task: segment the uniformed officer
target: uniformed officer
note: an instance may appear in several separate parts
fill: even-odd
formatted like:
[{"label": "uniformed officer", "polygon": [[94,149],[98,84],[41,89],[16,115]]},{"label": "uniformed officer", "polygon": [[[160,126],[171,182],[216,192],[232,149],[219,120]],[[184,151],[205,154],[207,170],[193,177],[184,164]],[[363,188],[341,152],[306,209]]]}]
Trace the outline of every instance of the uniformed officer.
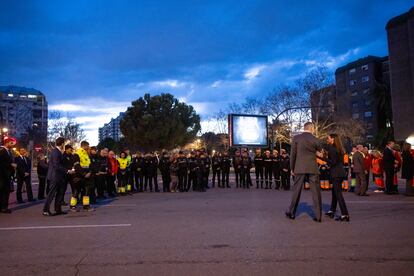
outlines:
[{"label": "uniformed officer", "polygon": [[180,192],[183,192],[187,186],[188,176],[188,164],[186,156],[185,157],[184,152],[180,151],[179,154],[179,156],[177,160],[178,170],[178,187]]},{"label": "uniformed officer", "polygon": [[282,153],[280,165],[281,173],[281,184],[283,189],[286,190],[290,190],[290,179],[291,175],[290,164],[290,159],[285,149],[282,149],[281,153]]},{"label": "uniformed officer", "polygon": [[89,193],[90,199],[90,203],[96,204],[96,194],[97,184],[96,179],[97,181],[97,175],[99,172],[99,168],[100,166],[98,158],[99,158],[97,151],[97,149],[94,145],[93,147],[90,147],[90,152],[89,156],[90,156],[91,163],[89,168],[93,175],[94,176],[93,179]]},{"label": "uniformed officer", "polygon": [[[63,154],[63,164],[65,168],[69,171],[73,169],[75,160],[74,162],[73,148],[72,146],[68,144],[69,145],[65,145],[65,150]],[[65,195],[67,188],[68,184],[70,185],[71,189],[71,193],[74,194],[73,178],[73,174],[66,174],[65,176],[64,193]],[[63,201],[62,200],[62,205],[66,205],[67,204]]]},{"label": "uniformed officer", "polygon": [[233,158],[233,164],[236,180],[236,188],[238,188],[240,184],[241,172],[241,154],[240,150],[236,150],[235,155]]},{"label": "uniformed officer", "polygon": [[280,166],[281,160],[281,156],[280,156],[278,151],[277,150],[273,150],[273,156],[272,154],[273,160],[273,174],[275,182],[275,189],[278,190],[280,189],[281,183],[281,170]]},{"label": "uniformed officer", "polygon": [[197,168],[196,172],[197,176],[197,184],[196,191],[203,192],[205,192],[206,191],[205,186],[206,188],[205,181],[205,163],[206,159],[203,155],[202,151],[197,151],[196,161],[197,163]]},{"label": "uniformed officer", "polygon": [[228,151],[225,151],[222,156],[221,158],[221,162],[220,167],[221,165],[222,179],[222,185],[224,189],[225,185],[227,188],[230,188],[229,180],[229,176],[231,164],[231,159],[229,156]]},{"label": "uniformed officer", "polygon": [[[222,187],[221,182],[221,153],[217,152],[215,152],[212,158],[212,170],[213,174],[212,181],[212,186],[214,189],[215,185],[215,181],[217,177],[217,179],[218,187]],[[224,185],[223,186],[224,188]]]},{"label": "uniformed officer", "polygon": [[188,172],[189,170],[188,177],[188,181],[187,186],[185,191],[188,192],[192,186],[194,192],[197,188],[197,182],[198,164],[196,158],[196,153],[193,151],[192,151],[187,159],[188,163]]},{"label": "uniformed officer", "polygon": [[247,151],[247,150],[243,152],[241,162],[241,186],[246,189],[246,188],[249,189],[251,184],[251,179],[250,172],[252,165],[252,161]]},{"label": "uniformed officer", "polygon": [[205,149],[201,149],[201,157],[203,160],[204,167],[203,178],[204,187],[205,189],[209,189],[209,184],[208,186],[209,181],[209,177],[211,165],[211,159]]},{"label": "uniformed officer", "polygon": [[98,199],[105,199],[105,190],[107,186],[108,172],[108,152],[109,152],[107,148],[103,148],[105,149],[100,150],[97,160],[98,172],[96,175],[96,181],[95,181],[97,189]]},{"label": "uniformed officer", "polygon": [[265,155],[263,159],[264,164],[265,180],[265,189],[268,189],[272,187],[272,183],[273,165],[273,160],[270,150],[266,150],[265,153]]},{"label": "uniformed officer", "polygon": [[131,166],[131,171],[132,169],[135,182],[134,180],[138,192],[143,192],[144,190],[144,159],[141,152],[136,152],[135,156],[133,158]]},{"label": "uniformed officer", "polygon": [[169,154],[165,151],[162,152],[162,156],[160,159],[159,164],[159,168],[161,173],[163,184],[163,192],[170,192],[171,173],[170,170],[171,162]]},{"label": "uniformed officer", "polygon": [[259,186],[259,180],[260,182],[260,188],[263,188],[264,179],[263,178],[263,170],[264,162],[262,153],[260,148],[256,149],[254,160],[255,173],[256,177],[256,187],[258,190]]},{"label": "uniformed officer", "polygon": [[90,148],[88,141],[82,141],[80,147],[76,152],[74,156],[74,168],[76,173],[74,177],[74,183],[75,189],[73,194],[71,198],[70,207],[71,211],[79,211],[76,209],[79,193],[82,197],[82,203],[84,211],[95,211],[95,209],[90,206],[90,196],[89,198],[90,191],[93,185],[94,177],[89,167],[91,163],[89,155]]},{"label": "uniformed officer", "polygon": [[154,191],[153,190],[153,182],[154,184],[155,192],[159,192],[157,177],[158,160],[156,156],[152,153],[150,153],[145,156],[145,189],[146,191],[149,184],[150,192]]}]

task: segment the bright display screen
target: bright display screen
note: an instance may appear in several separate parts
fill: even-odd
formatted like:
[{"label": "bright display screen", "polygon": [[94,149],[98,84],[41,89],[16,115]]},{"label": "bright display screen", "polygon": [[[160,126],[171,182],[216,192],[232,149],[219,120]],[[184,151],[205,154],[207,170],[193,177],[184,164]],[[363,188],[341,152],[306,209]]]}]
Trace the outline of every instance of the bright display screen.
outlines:
[{"label": "bright display screen", "polygon": [[231,142],[232,146],[243,146],[241,145],[250,146],[267,146],[267,116],[249,115],[242,115],[230,114],[229,117],[229,121]]}]

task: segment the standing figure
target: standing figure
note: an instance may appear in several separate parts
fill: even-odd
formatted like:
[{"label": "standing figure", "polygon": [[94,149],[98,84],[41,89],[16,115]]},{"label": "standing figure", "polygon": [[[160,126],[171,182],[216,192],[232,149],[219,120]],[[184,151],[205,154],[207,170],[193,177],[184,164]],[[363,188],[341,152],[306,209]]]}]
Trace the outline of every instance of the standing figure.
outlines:
[{"label": "standing figure", "polygon": [[367,173],[365,167],[365,157],[362,151],[363,150],[363,146],[361,145],[357,145],[357,151],[354,153],[353,158],[353,172],[355,173],[356,181],[356,189],[355,191],[357,195],[362,196],[368,196],[367,192],[366,194],[367,189],[366,174]]},{"label": "standing figure", "polygon": [[238,188],[240,183],[241,163],[241,155],[240,150],[236,150],[235,155],[233,158],[233,164],[236,181],[236,188]]},{"label": "standing figure", "polygon": [[17,203],[22,204],[20,203],[24,203],[22,196],[22,192],[23,184],[26,188],[26,189],[28,201],[32,202],[34,201],[31,182],[31,161],[29,157],[27,156],[27,152],[25,148],[21,148],[19,152],[20,156],[19,156],[15,158],[15,162],[17,165],[16,171],[17,179],[17,186],[16,195]]},{"label": "standing figure", "polygon": [[[192,151],[187,159],[188,169],[188,177],[187,186],[185,190],[187,193],[190,189],[192,185],[193,188],[193,191],[195,191],[197,187],[197,174],[198,166],[195,153],[196,152]],[[175,157],[176,162],[179,157],[178,153]]]},{"label": "standing figure", "polygon": [[37,173],[39,182],[38,193],[38,199],[41,200],[45,198],[46,179],[47,175],[48,165],[47,160],[44,154],[40,154],[38,158],[37,169]]},{"label": "standing figure", "polygon": [[265,182],[265,189],[268,189],[272,187],[272,182],[273,182],[272,178],[273,172],[273,158],[270,152],[270,150],[266,150],[265,153],[265,155],[263,159],[264,163]]},{"label": "standing figure", "polygon": [[[221,155],[219,152],[215,152],[212,158],[212,170],[213,174],[212,181],[212,186],[214,189],[216,178],[217,180],[217,185],[220,189],[221,185],[221,166],[220,168],[221,160]],[[224,185],[223,186],[224,188]]]},{"label": "standing figure", "polygon": [[272,166],[273,174],[275,182],[275,189],[278,190],[280,189],[281,183],[281,170],[280,166],[281,158],[278,151],[277,150],[273,150],[273,156],[272,154],[273,160],[272,158],[273,163]]},{"label": "standing figure", "polygon": [[290,166],[292,171],[292,175],[294,175],[294,185],[291,203],[285,214],[289,219],[295,219],[296,210],[298,206],[303,185],[304,185],[305,177],[308,176],[314,205],[314,212],[315,216],[314,221],[321,222],[321,215],[322,209],[321,194],[318,177],[318,167],[315,161],[316,155],[321,155],[320,152],[321,148],[319,140],[313,135],[314,127],[313,123],[309,122],[304,124],[304,132],[293,137],[290,159]]},{"label": "standing figure", "polygon": [[11,210],[8,207],[9,201],[9,197],[12,183],[11,180],[17,166],[14,162],[13,154],[12,153],[12,149],[16,144],[16,139],[9,137],[3,140],[3,144],[0,148],[0,213],[10,214]]},{"label": "standing figure", "polygon": [[413,181],[414,177],[414,158],[411,152],[411,144],[409,143],[404,143],[402,151],[402,173],[401,178],[405,179],[406,181],[406,190],[405,195],[408,196],[414,196],[414,185]]},{"label": "standing figure", "polygon": [[241,186],[246,189],[249,189],[251,184],[251,179],[250,172],[252,165],[252,161],[247,151],[244,151],[242,155],[242,159],[241,164],[242,162],[241,171]]},{"label": "standing figure", "polygon": [[257,148],[255,152],[254,163],[255,171],[256,189],[259,189],[259,180],[260,182],[260,188],[264,189],[263,188],[263,184],[264,182],[263,175],[263,167],[264,165],[263,156],[260,148]]},{"label": "standing figure", "polygon": [[118,172],[118,161],[116,160],[114,151],[110,150],[108,154],[108,167],[107,184],[107,188],[108,196],[111,197],[115,197],[117,193],[117,190],[115,184]]},{"label": "standing figure", "polygon": [[163,151],[162,154],[162,156],[159,162],[159,168],[161,173],[163,184],[163,192],[170,192],[171,173],[170,171],[171,163],[171,159],[167,152]]},{"label": "standing figure", "polygon": [[286,150],[284,149],[282,149],[281,154],[282,152],[281,161],[280,159],[281,178],[281,183],[282,189],[286,190],[290,190],[290,179],[291,175],[290,164],[290,159],[288,154]]},{"label": "standing figure", "polygon": [[223,188],[225,187],[230,188],[229,177],[230,170],[231,164],[231,160],[227,151],[225,151],[221,159],[221,164],[220,164],[222,175],[222,182]]},{"label": "standing figure", "polygon": [[187,186],[187,184],[188,178],[187,180],[188,174],[188,163],[187,159],[184,154],[184,152],[180,151],[179,154],[179,156],[177,160],[178,164],[178,183],[179,191],[182,192],[184,191]]},{"label": "standing figure", "polygon": [[394,179],[395,169],[397,166],[397,162],[395,156],[394,149],[393,149],[395,144],[394,141],[389,141],[386,147],[383,152],[383,160],[385,176],[386,180],[385,181],[385,187],[386,185],[385,193],[388,194],[394,194],[393,185]]}]

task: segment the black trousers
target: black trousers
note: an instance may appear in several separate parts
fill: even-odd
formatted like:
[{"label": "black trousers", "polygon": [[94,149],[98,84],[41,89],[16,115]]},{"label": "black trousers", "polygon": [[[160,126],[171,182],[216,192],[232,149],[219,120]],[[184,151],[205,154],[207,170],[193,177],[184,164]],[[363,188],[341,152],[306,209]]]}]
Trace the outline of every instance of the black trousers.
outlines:
[{"label": "black trousers", "polygon": [[235,174],[236,182],[236,187],[239,187],[240,182],[241,178],[241,173],[240,169],[236,169],[234,170]]},{"label": "black trousers", "polygon": [[282,189],[286,190],[290,190],[290,173],[288,172],[282,172],[281,177],[281,181]]},{"label": "black trousers", "polygon": [[188,177],[188,173],[187,170],[179,170],[178,173],[178,185],[179,191],[183,191],[187,186]]},{"label": "black trousers", "polygon": [[116,194],[117,193],[116,190],[115,184],[116,176],[114,175],[108,175],[107,178],[107,189],[108,195],[112,196]]},{"label": "black trousers", "polygon": [[9,198],[10,192],[10,188],[11,184],[9,179],[9,183],[3,183],[3,186],[0,186],[0,209],[3,210],[8,209]]},{"label": "black trousers", "polygon": [[135,184],[138,191],[142,192],[144,188],[144,176],[142,172],[135,172],[134,176],[135,180]]},{"label": "black trousers", "polygon": [[230,187],[229,182],[229,169],[223,169],[222,172],[222,183],[223,187]]},{"label": "black trousers", "polygon": [[272,186],[272,178],[273,172],[271,168],[267,168],[265,166],[265,180],[266,186],[264,187],[269,188],[273,187]]},{"label": "black trousers", "polygon": [[263,182],[264,184],[263,175],[263,167],[256,167],[255,170],[256,179],[256,183],[257,187],[255,188],[259,188],[259,179],[260,181],[260,185],[261,183],[260,187],[263,188]]},{"label": "black trousers", "polygon": [[394,188],[393,189],[394,183],[394,176],[395,172],[394,168],[390,169],[386,169],[385,172],[386,179],[385,183],[386,193],[392,193]]},{"label": "black trousers", "polygon": [[161,172],[163,184],[163,192],[170,192],[170,186],[171,180],[171,176],[169,171],[165,171],[167,172]]},{"label": "black trousers", "polygon": [[312,196],[314,207],[314,212],[317,219],[321,219],[322,209],[322,204],[320,187],[319,178],[317,174],[296,174],[294,177],[294,184],[292,198],[291,203],[289,207],[288,212],[295,215],[300,199],[302,189],[303,189],[305,178],[308,178],[310,185],[310,189],[312,192]]},{"label": "black trousers", "polygon": [[246,188],[250,188],[251,181],[250,170],[242,170],[241,173],[241,187]]},{"label": "black trousers", "polygon": [[39,182],[38,195],[38,199],[44,199],[45,197],[46,181],[46,177],[40,176],[42,177],[38,177]]},{"label": "black trousers", "polygon": [[55,212],[59,212],[63,209],[61,209],[62,203],[64,197],[65,183],[63,179],[59,181],[50,181],[49,184],[50,189],[45,202],[43,209],[44,212],[50,212],[50,207],[53,200],[54,202]]},{"label": "black trousers", "polygon": [[97,175],[95,179],[96,186],[97,190],[97,193],[99,197],[103,197],[105,192],[105,190],[107,186],[106,182],[107,178],[107,175]]},{"label": "black trousers", "polygon": [[338,202],[341,212],[342,215],[349,215],[342,192],[342,184],[343,178],[333,178],[332,180],[333,184],[332,193],[332,198],[330,210],[331,211],[335,213],[336,211],[337,204]]},{"label": "black trousers", "polygon": [[281,175],[280,168],[274,168],[273,170],[273,174],[275,182],[275,187],[276,189],[280,189],[281,183]]},{"label": "black trousers", "polygon": [[18,177],[17,179],[17,183],[16,198],[18,202],[22,201],[22,192],[23,184],[25,184],[26,188],[27,196],[29,201],[33,200],[33,195],[31,183],[31,177],[30,175],[26,177]]},{"label": "black trousers", "polygon": [[219,169],[213,169],[212,186],[214,189],[215,185],[215,181],[217,177],[217,184],[218,182],[217,186],[220,187],[221,187],[221,170]]},{"label": "black trousers", "polygon": [[159,189],[157,179],[157,175],[155,174],[147,174],[145,177],[145,189],[146,191],[149,185],[150,191],[154,190],[153,189],[153,184],[154,182],[155,190],[155,191],[159,191]]}]

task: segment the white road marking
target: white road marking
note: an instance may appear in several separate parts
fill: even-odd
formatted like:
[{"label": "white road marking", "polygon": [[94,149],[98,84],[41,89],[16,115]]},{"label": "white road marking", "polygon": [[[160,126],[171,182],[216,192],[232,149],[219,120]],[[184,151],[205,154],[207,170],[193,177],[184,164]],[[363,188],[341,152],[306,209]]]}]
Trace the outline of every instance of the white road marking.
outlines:
[{"label": "white road marking", "polygon": [[346,201],[346,203],[350,203],[371,204],[414,204],[414,201]]},{"label": "white road marking", "polygon": [[58,229],[77,228],[90,228],[109,227],[129,227],[133,225],[131,224],[104,224],[100,225],[71,225],[51,226],[37,226],[17,227],[10,227],[0,228],[0,231],[17,230],[27,230],[46,229]]},{"label": "white road marking", "polygon": [[105,207],[134,207],[138,205],[134,204],[109,204],[107,205],[96,205],[94,206]]}]

